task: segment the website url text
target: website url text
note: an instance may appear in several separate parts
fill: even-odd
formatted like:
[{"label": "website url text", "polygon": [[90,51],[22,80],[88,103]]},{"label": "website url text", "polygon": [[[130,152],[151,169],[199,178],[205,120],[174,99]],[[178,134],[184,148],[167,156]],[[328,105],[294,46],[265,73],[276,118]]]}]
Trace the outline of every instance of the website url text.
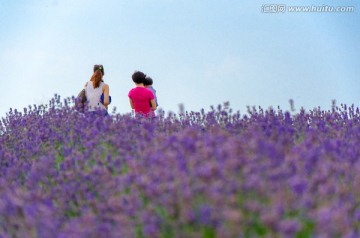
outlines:
[{"label": "website url text", "polygon": [[325,5],[317,6],[313,5],[309,6],[288,6],[284,4],[265,4],[261,6],[261,12],[264,13],[287,13],[285,12],[292,13],[350,13],[355,12],[355,7],[353,6],[333,6]]}]

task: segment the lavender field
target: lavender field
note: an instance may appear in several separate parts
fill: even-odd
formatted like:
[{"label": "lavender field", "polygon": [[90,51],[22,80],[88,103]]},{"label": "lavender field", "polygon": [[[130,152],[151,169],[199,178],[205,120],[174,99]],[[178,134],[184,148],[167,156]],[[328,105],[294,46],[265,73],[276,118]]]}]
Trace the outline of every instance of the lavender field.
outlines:
[{"label": "lavender field", "polygon": [[115,113],[107,117],[85,116],[72,108],[73,99],[62,100],[56,95],[47,106],[30,106],[21,112],[11,109],[0,125],[0,238],[21,237],[71,237],[172,238],[302,237],[360,237],[360,113],[358,107],[342,105],[327,111],[317,108],[307,111],[293,112],[280,109],[250,108],[247,113],[234,112],[225,105],[219,106],[208,112],[185,112],[177,115],[160,113],[155,119],[134,119],[129,115]]}]

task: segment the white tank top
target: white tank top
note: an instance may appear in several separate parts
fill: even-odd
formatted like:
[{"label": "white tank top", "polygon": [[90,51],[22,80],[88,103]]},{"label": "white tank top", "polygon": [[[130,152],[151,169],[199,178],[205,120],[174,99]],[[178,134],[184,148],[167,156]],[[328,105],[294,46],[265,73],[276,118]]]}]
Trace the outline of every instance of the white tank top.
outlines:
[{"label": "white tank top", "polygon": [[90,111],[102,110],[106,110],[105,106],[100,102],[100,99],[103,92],[102,93],[102,88],[104,84],[104,82],[101,82],[98,88],[93,88],[93,84],[92,81],[89,81],[86,86],[85,91],[87,99],[89,112]]}]

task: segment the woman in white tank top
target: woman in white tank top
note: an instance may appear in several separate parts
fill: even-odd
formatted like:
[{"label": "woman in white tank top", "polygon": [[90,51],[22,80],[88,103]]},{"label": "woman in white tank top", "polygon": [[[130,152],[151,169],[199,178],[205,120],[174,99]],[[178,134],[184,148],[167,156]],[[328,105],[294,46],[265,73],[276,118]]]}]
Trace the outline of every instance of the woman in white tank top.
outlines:
[{"label": "woman in white tank top", "polygon": [[[85,84],[85,92],[87,100],[88,106],[88,111],[96,111],[103,110],[107,111],[107,110],[109,103],[109,86],[105,83],[103,81],[104,70],[102,65],[95,65],[94,68],[94,73],[89,81]],[[104,103],[101,103],[101,95],[104,94]]]}]

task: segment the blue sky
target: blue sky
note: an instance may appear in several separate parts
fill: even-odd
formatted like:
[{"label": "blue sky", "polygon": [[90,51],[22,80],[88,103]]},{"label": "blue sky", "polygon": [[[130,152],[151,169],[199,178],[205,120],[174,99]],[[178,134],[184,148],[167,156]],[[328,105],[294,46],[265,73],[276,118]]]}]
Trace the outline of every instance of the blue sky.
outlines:
[{"label": "blue sky", "polygon": [[[120,113],[129,113],[130,109],[127,93],[134,86],[130,74],[139,69],[153,78],[160,108],[177,113],[181,103],[189,111],[209,110],[211,105],[216,106],[229,100],[232,109],[245,113],[247,106],[278,107],[289,111],[289,99],[293,99],[297,110],[301,107],[310,110],[315,107],[330,108],[333,98],[339,103],[359,105],[360,89],[359,75],[360,71],[360,5],[358,0],[324,1],[290,0],[286,1],[232,0],[101,0],[0,0],[0,62],[1,68],[0,77],[3,88],[1,96],[0,117],[4,117],[11,107],[21,111],[29,105],[46,103],[57,93],[63,98],[76,95],[91,76],[93,64],[103,64],[105,69],[105,82],[109,84],[112,101],[110,112],[115,106]],[[286,10],[282,13],[262,13],[262,6],[269,3],[290,6],[355,6],[355,11],[346,13],[331,12],[313,13],[293,13]]]}]

